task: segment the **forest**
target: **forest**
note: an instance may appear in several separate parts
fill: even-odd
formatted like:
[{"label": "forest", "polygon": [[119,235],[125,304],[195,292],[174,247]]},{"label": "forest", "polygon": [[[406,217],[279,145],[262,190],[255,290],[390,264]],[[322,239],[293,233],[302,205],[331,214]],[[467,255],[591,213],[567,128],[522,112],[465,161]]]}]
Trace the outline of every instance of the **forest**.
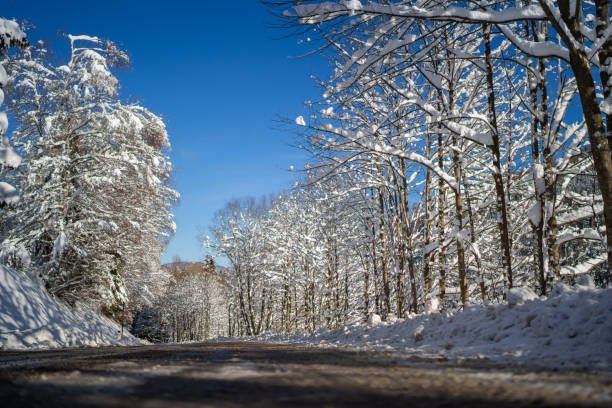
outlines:
[{"label": "forest", "polygon": [[2,407],[75,406],[190,407],[194,406],[459,407],[612,407],[612,32],[610,0],[378,0],[108,1],[94,5],[80,1],[4,1],[0,7],[0,399]]},{"label": "forest", "polygon": [[202,265],[177,262],[162,267],[159,260],[176,228],[171,210],[180,197],[173,187],[169,137],[163,118],[140,104],[121,97],[118,73],[131,64],[127,52],[114,42],[88,35],[64,35],[67,53],[55,52],[48,42],[29,40],[23,28],[13,20],[0,19],[0,102],[4,111],[0,112],[0,263],[19,271],[34,271],[49,293],[71,306],[85,305],[132,327],[135,333],[150,340],[176,342],[222,336],[253,336],[266,332],[293,333],[345,326],[357,322],[394,321],[425,313],[456,312],[473,305],[503,304],[513,288],[527,288],[544,299],[560,281],[570,285],[588,274],[599,288],[607,287],[611,277],[612,235],[612,77],[612,31],[609,0],[465,2],[417,1],[294,1],[263,2],[280,33],[298,38],[297,55],[327,60],[327,72],[314,74],[320,97],[305,103],[301,116],[280,120],[286,134],[309,158],[303,168],[292,168],[296,185],[276,195],[231,200],[218,212],[209,231],[199,237],[203,252],[210,255]]},{"label": "forest", "polygon": [[323,54],[329,62],[329,78],[320,80],[321,100],[305,103],[308,114],[284,123],[298,135],[297,146],[311,156],[293,189],[273,199],[231,201],[219,212],[210,236],[202,236],[203,245],[229,260],[230,335],[253,335],[268,331],[287,333],[338,327],[378,315],[393,320],[424,312],[461,309],[470,304],[501,304],[511,288],[526,287],[545,297],[556,282],[573,283],[576,276],[591,275],[599,287],[606,287],[611,275],[609,264],[612,207],[610,139],[612,44],[608,2],[443,2],[429,1],[366,2],[288,1],[267,3],[283,29],[297,33],[307,47],[303,54]]}]

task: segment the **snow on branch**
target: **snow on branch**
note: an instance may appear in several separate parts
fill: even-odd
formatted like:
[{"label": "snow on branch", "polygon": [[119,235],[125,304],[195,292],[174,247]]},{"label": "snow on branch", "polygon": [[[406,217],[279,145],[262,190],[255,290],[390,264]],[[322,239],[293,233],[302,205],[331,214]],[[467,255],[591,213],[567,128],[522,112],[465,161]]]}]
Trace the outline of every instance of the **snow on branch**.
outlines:
[{"label": "snow on branch", "polygon": [[383,15],[395,17],[462,22],[469,23],[480,23],[501,24],[529,20],[547,20],[547,15],[537,3],[523,7],[513,7],[500,10],[469,10],[465,8],[455,6],[428,10],[418,7],[405,5],[369,3],[365,6],[356,1],[349,2],[325,2],[314,4],[297,5],[292,7],[295,14],[285,13],[286,17],[298,17],[301,24],[317,24],[334,19],[341,16],[350,16],[358,13],[366,15]]},{"label": "snow on branch", "polygon": [[314,129],[322,132],[331,133],[341,136],[349,140],[353,143],[369,152],[401,158],[420,164],[430,169],[448,184],[453,190],[457,191],[458,187],[457,180],[442,169],[432,161],[417,153],[413,152],[408,152],[394,147],[371,142],[365,139],[366,134],[362,131],[355,132],[328,124],[314,125]]},{"label": "snow on branch", "polygon": [[17,22],[10,20],[0,18],[0,50],[4,50],[11,47],[24,47],[28,45],[26,35]]},{"label": "snow on branch", "polygon": [[604,263],[607,259],[607,254],[604,253],[574,266],[565,265],[561,267],[560,272],[561,276],[577,276],[586,274],[590,272],[594,268]]},{"label": "snow on branch", "polygon": [[570,60],[569,51],[564,47],[549,41],[532,41],[526,40],[514,34],[510,28],[500,24],[498,27],[505,37],[521,51],[527,55],[539,58],[550,57],[554,57],[559,58],[567,62]]},{"label": "snow on branch", "polygon": [[421,108],[426,114],[435,119],[434,122],[440,121],[441,124],[456,135],[474,142],[481,145],[489,146],[493,145],[493,140],[490,133],[480,133],[467,126],[463,125],[451,120],[442,120],[443,116],[440,111],[436,109],[433,105],[414,93],[412,92],[406,92],[400,89],[394,84],[385,80],[386,83],[406,99],[408,103],[413,104]]},{"label": "snow on branch", "polygon": [[575,222],[579,221],[599,215],[603,213],[603,204],[594,204],[593,209],[589,208],[580,208],[570,212],[558,216],[557,220],[557,224],[559,227]]},{"label": "snow on branch", "polygon": [[100,41],[98,37],[94,37],[86,35],[72,35],[68,34],[69,39],[72,44],[76,41],[87,41],[95,43],[97,43]]},{"label": "snow on branch", "polygon": [[576,232],[566,232],[558,236],[556,240],[556,246],[573,240],[580,239],[593,240],[597,241],[601,241],[602,237],[600,234],[600,232],[594,229],[589,228],[587,229],[580,230]]}]

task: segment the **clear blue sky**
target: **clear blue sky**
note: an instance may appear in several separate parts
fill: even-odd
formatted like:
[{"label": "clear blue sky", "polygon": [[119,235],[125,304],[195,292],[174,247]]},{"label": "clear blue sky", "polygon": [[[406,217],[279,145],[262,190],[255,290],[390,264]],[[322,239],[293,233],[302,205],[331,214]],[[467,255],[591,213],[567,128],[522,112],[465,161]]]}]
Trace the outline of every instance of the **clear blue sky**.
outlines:
[{"label": "clear blue sky", "polygon": [[124,97],[137,100],[154,112],[164,117],[170,133],[175,184],[182,197],[174,212],[178,230],[161,262],[169,262],[175,255],[190,261],[201,260],[204,254],[197,239],[200,230],[207,232],[216,211],[233,198],[267,195],[290,187],[294,176],[288,171],[289,165],[301,166],[306,155],[290,146],[294,139],[291,132],[275,130],[277,115],[293,118],[305,112],[303,101],[317,98],[318,92],[310,78],[311,74],[325,72],[323,58],[312,57],[297,59],[289,57],[305,51],[296,38],[276,39],[289,33],[267,26],[274,21],[265,7],[255,0],[215,1],[130,1],[106,0],[102,2],[31,0],[2,0],[1,17],[27,20],[37,27],[28,34],[31,43],[38,40],[51,41],[60,52],[66,45],[57,33],[94,35],[118,42],[129,51],[133,67],[120,75]]}]

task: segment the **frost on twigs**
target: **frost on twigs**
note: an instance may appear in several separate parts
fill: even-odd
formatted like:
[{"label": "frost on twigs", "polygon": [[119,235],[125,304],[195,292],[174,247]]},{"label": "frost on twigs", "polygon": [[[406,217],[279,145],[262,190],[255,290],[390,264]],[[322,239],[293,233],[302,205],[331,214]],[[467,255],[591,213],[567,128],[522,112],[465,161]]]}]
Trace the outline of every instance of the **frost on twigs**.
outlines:
[{"label": "frost on twigs", "polygon": [[143,127],[141,132],[143,139],[148,145],[153,147],[160,148],[169,146],[168,135],[165,126],[162,124],[164,123],[158,124],[153,123]]},{"label": "frost on twigs", "polygon": [[73,50],[89,49],[93,45],[97,45],[98,50],[103,52],[108,65],[116,69],[121,69],[129,67],[130,63],[130,59],[126,52],[120,49],[115,42],[99,38],[95,36],[81,35],[72,35],[68,34],[67,36],[70,41]]},{"label": "frost on twigs", "polygon": [[118,48],[117,44],[111,41],[104,41],[105,50],[104,51],[110,66],[117,69],[127,69],[130,65],[130,61],[129,57],[126,52]]}]

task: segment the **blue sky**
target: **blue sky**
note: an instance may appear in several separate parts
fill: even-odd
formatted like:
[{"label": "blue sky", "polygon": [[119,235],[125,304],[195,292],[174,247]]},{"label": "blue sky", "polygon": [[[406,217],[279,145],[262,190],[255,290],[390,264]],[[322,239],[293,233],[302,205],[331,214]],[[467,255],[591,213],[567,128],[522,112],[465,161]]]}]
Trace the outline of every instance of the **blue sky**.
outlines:
[{"label": "blue sky", "polygon": [[218,1],[125,1],[108,0],[96,3],[79,1],[3,0],[2,17],[28,21],[37,27],[28,33],[31,42],[42,40],[53,43],[60,54],[67,44],[57,33],[94,35],[118,42],[129,52],[134,67],[120,75],[124,98],[139,101],[154,112],[163,116],[169,129],[172,146],[171,158],[175,167],[175,187],[183,196],[174,210],[178,230],[161,262],[169,262],[175,255],[190,261],[201,260],[204,254],[197,239],[200,230],[207,232],[216,211],[234,197],[269,195],[290,187],[293,179],[288,166],[300,167],[306,158],[304,153],[290,146],[294,139],[289,130],[279,131],[278,116],[293,118],[305,112],[303,101],[317,98],[318,92],[310,78],[311,74],[325,72],[323,58],[288,58],[305,51],[296,38],[276,39],[289,33],[267,26],[275,21],[266,8],[254,0]]}]

